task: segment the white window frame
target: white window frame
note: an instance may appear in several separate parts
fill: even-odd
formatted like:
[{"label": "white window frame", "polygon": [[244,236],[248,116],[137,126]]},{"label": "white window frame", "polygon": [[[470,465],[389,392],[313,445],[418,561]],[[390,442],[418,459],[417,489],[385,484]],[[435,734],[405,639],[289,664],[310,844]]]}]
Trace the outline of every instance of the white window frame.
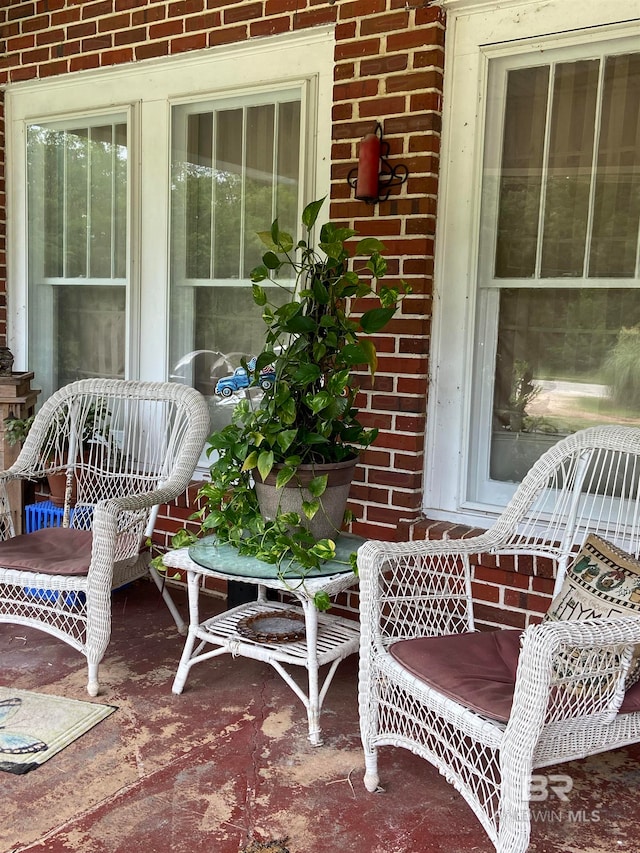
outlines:
[{"label": "white window frame", "polygon": [[[493,59],[561,47],[568,48],[596,40],[601,41],[640,36],[640,16],[631,12],[627,0],[584,0],[580,2],[521,0],[443,0],[447,15],[443,132],[436,247],[430,384],[425,462],[424,512],[428,517],[487,527],[515,490],[516,484],[505,484],[494,503],[469,499],[470,453],[472,431],[483,427],[474,420],[474,339],[476,328],[489,330],[490,318],[477,315],[477,291],[480,257],[481,222],[480,215],[489,62]],[[486,370],[491,370],[493,357],[485,359]],[[484,379],[481,384],[493,383],[493,375]]]},{"label": "white window frame", "polygon": [[27,320],[28,304],[26,154],[26,127],[33,122],[45,124],[104,113],[129,113],[130,192],[128,266],[127,377],[163,381],[169,376],[169,249],[171,109],[176,104],[292,85],[302,87],[306,94],[307,115],[306,160],[301,176],[305,201],[327,193],[330,183],[331,112],[333,80],[334,28],[329,26],[156,60],[10,85],[6,89],[7,196],[8,343],[15,357],[16,369],[27,369]]}]

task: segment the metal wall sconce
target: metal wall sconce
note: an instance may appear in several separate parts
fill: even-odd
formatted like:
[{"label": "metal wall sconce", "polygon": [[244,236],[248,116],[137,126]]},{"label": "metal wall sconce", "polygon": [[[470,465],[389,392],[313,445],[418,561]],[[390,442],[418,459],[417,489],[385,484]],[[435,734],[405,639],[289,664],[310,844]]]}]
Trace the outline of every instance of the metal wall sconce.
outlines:
[{"label": "metal wall sconce", "polygon": [[364,201],[368,204],[374,204],[388,199],[391,188],[403,184],[408,178],[408,168],[403,164],[398,164],[392,167],[387,158],[389,151],[389,144],[383,137],[383,132],[381,124],[377,123],[375,133],[366,134],[360,143],[358,166],[350,171],[347,177],[348,184],[356,190],[354,198]]}]

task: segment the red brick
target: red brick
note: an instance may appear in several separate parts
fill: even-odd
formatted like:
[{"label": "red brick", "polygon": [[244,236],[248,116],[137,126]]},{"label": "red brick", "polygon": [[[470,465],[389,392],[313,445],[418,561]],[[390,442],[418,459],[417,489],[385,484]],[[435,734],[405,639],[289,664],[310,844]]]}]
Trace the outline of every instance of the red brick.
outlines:
[{"label": "red brick", "polygon": [[526,625],[526,618],[524,613],[519,613],[500,608],[493,607],[489,605],[479,603],[474,608],[474,614],[477,621],[493,624],[503,625],[520,629],[524,629]]},{"label": "red brick", "polygon": [[94,35],[97,30],[96,22],[83,22],[67,28],[67,38],[70,39],[82,38]]},{"label": "red brick", "polygon": [[359,113],[361,117],[370,116],[388,116],[393,114],[404,113],[406,110],[406,98],[403,96],[394,96],[396,97],[378,98],[370,100],[361,101],[359,105]]},{"label": "red brick", "polygon": [[114,42],[115,46],[120,46],[137,42],[144,42],[146,39],[146,28],[142,27],[130,28],[122,32],[116,33],[114,37]]},{"label": "red brick", "polygon": [[420,90],[436,89],[439,90],[442,88],[442,72],[436,68],[431,70],[410,72],[405,74],[391,76],[386,79],[386,86],[387,92],[414,92]]},{"label": "red brick", "polygon": [[391,73],[406,70],[408,66],[408,57],[403,54],[394,55],[380,56],[371,59],[362,60],[360,66],[360,76],[384,76]]},{"label": "red brick", "polygon": [[96,51],[109,50],[112,46],[112,37],[109,35],[103,35],[83,40],[82,45],[82,50],[88,52],[98,50]]},{"label": "red brick", "polygon": [[162,5],[155,5],[157,6],[147,7],[142,10],[132,12],[132,25],[136,26],[153,23],[166,18],[166,7]]},{"label": "red brick", "polygon": [[262,2],[249,3],[243,2],[243,3],[225,10],[223,13],[223,20],[225,25],[256,19],[262,16]]},{"label": "red brick", "polygon": [[298,12],[294,17],[294,29],[296,30],[330,24],[335,22],[337,17],[337,8],[334,4],[333,6],[327,6],[304,12]]},{"label": "red brick", "polygon": [[265,7],[265,16],[279,15],[288,12],[297,12],[301,5],[300,0],[266,0]]},{"label": "red brick", "polygon": [[82,3],[82,17],[85,19],[107,15],[112,12],[112,0],[99,0],[99,2],[91,3]]},{"label": "red brick", "polygon": [[153,25],[149,29],[149,35],[151,40],[154,40],[164,38],[169,38],[176,35],[182,34],[184,29],[182,20],[170,20],[162,23]]},{"label": "red brick", "polygon": [[124,30],[130,25],[130,15],[126,14],[121,14],[119,15],[110,16],[107,18],[101,19],[98,23],[98,31],[103,32],[117,30]]},{"label": "red brick", "polygon": [[380,54],[380,43],[379,39],[360,39],[348,42],[341,42],[336,45],[335,56],[336,61],[365,56],[374,56]]},{"label": "red brick", "polygon": [[149,43],[135,47],[135,56],[137,60],[142,60],[167,55],[169,51],[169,45],[168,41],[164,41],[160,42]]},{"label": "red brick", "polygon": [[444,43],[444,31],[438,27],[430,27],[428,28],[417,28],[409,30],[408,29],[400,33],[390,33],[387,39],[387,48],[390,53],[405,51],[410,51],[416,48],[427,46],[442,46]]},{"label": "red brick", "polygon": [[[371,35],[377,33],[388,33],[394,30],[406,29],[409,23],[409,13],[404,11],[383,15],[368,15],[361,20],[360,29],[362,35]],[[391,53],[405,49],[403,46],[391,48],[389,45],[388,52]],[[388,43],[392,36],[387,36]]]},{"label": "red brick", "polygon": [[209,45],[212,46],[233,43],[246,40],[248,36],[246,26],[238,26],[232,28],[215,30],[209,33]]},{"label": "red brick", "polygon": [[187,51],[206,48],[207,44],[207,37],[206,33],[195,33],[190,35],[178,38],[172,40],[170,46],[170,53],[175,54]]},{"label": "red brick", "polygon": [[103,52],[101,55],[101,65],[106,66],[124,64],[133,60],[133,50],[130,48],[121,48],[117,50]]},{"label": "red brick", "polygon": [[63,42],[65,39],[65,31],[61,28],[54,29],[50,29],[38,34],[36,38],[36,44],[41,45],[50,44],[58,42]]},{"label": "red brick", "polygon": [[221,14],[218,12],[207,12],[207,13],[188,18],[185,22],[185,31],[190,32],[200,30],[208,30],[212,28],[221,26]]},{"label": "red brick", "polygon": [[498,603],[500,599],[500,591],[498,587],[492,586],[485,584],[472,583],[472,593],[474,600],[490,601],[488,602]]},{"label": "red brick", "polygon": [[345,19],[358,18],[379,13],[384,12],[386,8],[386,0],[352,0],[352,2],[341,2],[340,5],[339,15],[340,19]]},{"label": "red brick", "polygon": [[175,2],[169,3],[168,10],[168,15],[171,17],[180,17],[201,12],[204,8],[204,4],[203,0],[179,0],[179,2]]},{"label": "red brick", "polygon": [[68,69],[67,60],[42,64],[39,68],[39,76],[42,78],[53,76],[65,73]]},{"label": "red brick", "polygon": [[289,18],[281,17],[283,18],[275,18],[256,22],[249,25],[250,37],[263,37],[291,31],[291,23]]},{"label": "red brick", "polygon": [[94,69],[100,67],[100,55],[96,53],[97,54],[82,55],[78,57],[73,57],[70,61],[70,71],[74,72],[82,70]]}]

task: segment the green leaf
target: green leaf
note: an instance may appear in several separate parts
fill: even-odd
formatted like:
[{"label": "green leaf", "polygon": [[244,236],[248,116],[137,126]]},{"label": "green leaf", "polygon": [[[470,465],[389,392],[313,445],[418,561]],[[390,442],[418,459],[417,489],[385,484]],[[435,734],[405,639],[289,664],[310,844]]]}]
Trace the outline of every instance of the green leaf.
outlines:
[{"label": "green leaf", "polygon": [[390,320],[393,316],[395,312],[396,308],[374,308],[364,313],[360,319],[360,325],[363,331],[368,334],[374,333],[381,330]]},{"label": "green leaf", "polygon": [[357,552],[352,552],[349,558],[351,567],[355,575],[357,576],[359,575],[359,571],[357,559]]},{"label": "green leaf", "polygon": [[331,601],[329,596],[326,592],[322,591],[318,592],[314,595],[314,605],[318,611],[323,612],[329,610],[331,606]]},{"label": "green leaf", "polygon": [[324,390],[305,398],[305,403],[311,410],[313,414],[317,414],[330,405],[332,401],[333,397],[328,391]]},{"label": "green leaf", "polygon": [[254,302],[259,306],[264,306],[267,301],[267,296],[265,290],[261,287],[256,284],[252,285],[252,294]]},{"label": "green leaf", "polygon": [[321,208],[326,198],[326,196],[321,199],[313,201],[306,206],[302,214],[302,222],[308,231],[312,228],[316,221]]},{"label": "green leaf", "polygon": [[285,466],[279,470],[276,479],[276,488],[279,489],[285,486],[291,479],[295,473],[295,469],[291,468]]},{"label": "green leaf", "polygon": [[285,232],[279,232],[278,239],[276,243],[277,248],[281,250],[284,253],[289,253],[293,248],[294,244],[293,237],[289,233]]},{"label": "green leaf", "polygon": [[309,549],[312,554],[323,561],[335,558],[336,550],[335,542],[330,539],[326,538],[318,541]]},{"label": "green leaf", "polygon": [[272,451],[265,450],[260,453],[257,460],[257,467],[260,475],[263,481],[267,478],[273,467],[274,461],[274,455]]},{"label": "green leaf", "polygon": [[354,254],[357,255],[371,255],[375,253],[379,253],[385,251],[386,248],[382,242],[376,238],[372,237],[367,237],[358,242]]},{"label": "green leaf", "polygon": [[298,365],[292,377],[294,382],[299,385],[308,385],[318,380],[321,375],[321,370],[317,364],[307,363]]},{"label": "green leaf", "polygon": [[342,242],[335,240],[334,241],[328,242],[323,241],[318,243],[320,248],[329,258],[336,259],[340,259],[344,251],[344,248]]},{"label": "green leaf", "polygon": [[250,273],[250,278],[252,282],[258,282],[263,281],[269,277],[269,272],[265,265],[259,265],[253,269]]},{"label": "green leaf", "polygon": [[272,237],[273,231],[273,227],[276,226],[276,234],[277,232],[277,220],[274,222],[270,231],[261,231],[256,233],[262,243],[270,249],[272,250],[275,248],[276,242]]},{"label": "green leaf", "polygon": [[366,265],[377,279],[384,277],[387,271],[387,262],[385,258],[375,252],[368,261]]},{"label": "green leaf", "polygon": [[269,251],[263,255],[262,259],[265,266],[270,270],[277,270],[281,265],[280,259],[278,257],[273,251]]},{"label": "green leaf", "polygon": [[311,501],[302,501],[302,509],[304,514],[306,518],[310,520],[314,518],[320,507],[320,503],[318,499]]},{"label": "green leaf", "polygon": [[313,478],[309,483],[307,487],[311,495],[316,498],[320,497],[326,490],[328,479],[328,474],[324,474]]},{"label": "green leaf", "polygon": [[282,430],[278,432],[276,439],[278,446],[283,453],[287,451],[296,437],[297,433],[297,429],[291,429],[287,430]]},{"label": "green leaf", "polygon": [[315,331],[317,326],[316,322],[312,317],[300,315],[296,315],[286,322],[286,331],[299,334],[300,333],[307,333]]},{"label": "green leaf", "polygon": [[367,339],[362,339],[360,342],[360,348],[364,351],[366,358],[366,363],[368,364],[371,376],[375,375],[377,368],[377,354],[375,346],[371,340]]},{"label": "green leaf", "polygon": [[247,471],[251,470],[257,466],[258,462],[258,451],[254,451],[247,456],[242,466],[241,471]]}]

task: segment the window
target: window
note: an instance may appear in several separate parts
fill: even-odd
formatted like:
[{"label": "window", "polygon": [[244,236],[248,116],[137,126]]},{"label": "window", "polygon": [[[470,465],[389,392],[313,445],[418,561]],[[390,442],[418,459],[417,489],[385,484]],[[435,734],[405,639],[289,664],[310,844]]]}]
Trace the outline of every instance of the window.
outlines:
[{"label": "window", "polygon": [[125,367],[125,308],[126,304],[128,156],[126,115],[85,121],[82,125],[28,124],[27,131],[28,232],[29,255],[29,360],[46,394],[75,379],[92,376],[123,377]]},{"label": "window", "polygon": [[[242,359],[257,355],[264,345],[264,323],[252,297],[250,271],[260,263],[264,249],[257,232],[265,230],[276,217],[287,232],[296,234],[301,210],[301,89],[284,89],[278,92],[173,107],[172,179],[172,266],[170,348],[172,365],[176,365],[176,375],[182,375],[210,398],[214,426],[219,427],[228,422],[237,397],[225,398],[215,393],[217,381],[237,369]],[[281,289],[273,286],[272,302],[278,302]]]},{"label": "window", "polygon": [[[629,28],[638,31],[638,21],[625,27],[589,29],[558,36],[559,6],[551,3],[558,20],[526,20],[526,27],[549,26],[536,39],[507,40],[514,21],[502,16],[504,41],[482,45],[483,33],[466,30],[475,14],[458,20],[457,38],[475,39],[484,112],[478,119],[482,146],[472,154],[453,155],[450,171],[464,164],[470,185],[480,187],[467,218],[469,253],[463,262],[449,260],[461,246],[445,248],[441,261],[450,271],[457,266],[457,294],[449,298],[442,287],[442,325],[452,328],[452,310],[464,310],[464,340],[455,337],[459,352],[437,378],[436,395],[441,402],[455,375],[461,385],[455,401],[445,403],[446,417],[431,417],[434,446],[446,447],[450,462],[455,456],[450,425],[456,422],[457,461],[448,473],[436,462],[440,477],[456,474],[455,482],[431,490],[427,500],[430,514],[439,507],[481,520],[478,511],[493,512],[505,504],[528,469],[545,449],[564,435],[588,425],[607,422],[640,424],[640,351],[639,248],[640,224],[640,58],[637,36],[629,38]],[[437,355],[440,363],[452,352],[452,342],[443,338]],[[457,125],[468,104],[452,104],[451,117]],[[460,188],[459,175],[448,184]],[[503,13],[495,10],[492,26]],[[451,239],[444,224],[444,241]],[[607,17],[617,12],[608,6]]]},{"label": "window", "polygon": [[250,295],[249,272],[261,257],[256,231],[268,227],[275,216],[295,232],[303,204],[327,192],[330,176],[330,126],[334,37],[332,27],[319,28],[146,62],[10,85],[6,91],[9,219],[8,266],[9,341],[17,369],[32,369],[43,401],[59,386],[78,377],[99,375],[188,382],[209,396],[213,417],[229,415],[214,391],[217,375],[232,373],[240,358],[262,346],[262,321]]}]

